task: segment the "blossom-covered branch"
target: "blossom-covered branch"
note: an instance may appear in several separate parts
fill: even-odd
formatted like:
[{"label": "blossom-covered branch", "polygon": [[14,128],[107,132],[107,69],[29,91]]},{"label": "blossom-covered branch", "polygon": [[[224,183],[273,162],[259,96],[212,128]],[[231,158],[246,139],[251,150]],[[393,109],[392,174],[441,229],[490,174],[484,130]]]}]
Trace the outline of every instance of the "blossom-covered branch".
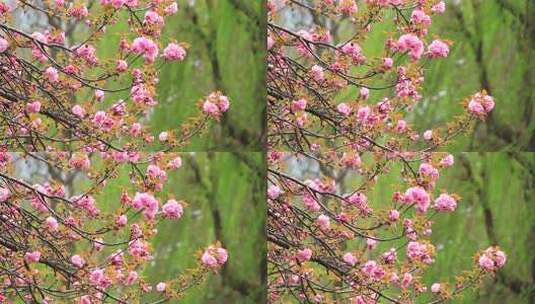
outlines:
[{"label": "blossom-covered branch", "polygon": [[[431,239],[433,218],[454,211],[461,198],[447,189],[436,189],[440,171],[454,165],[454,156],[439,152],[459,134],[470,130],[476,120],[484,120],[495,104],[493,98],[484,91],[475,93],[460,104],[462,113],[443,126],[430,126],[425,130],[417,130],[410,124],[411,114],[421,103],[427,63],[448,56],[452,42],[428,33],[433,18],[445,12],[445,2],[437,0],[331,0],[327,1],[301,0],[274,1],[268,1],[268,148],[268,257],[270,281],[268,288],[270,302],[286,302],[292,299],[300,303],[408,303],[421,302],[440,303],[450,300],[468,288],[475,287],[488,275],[493,275],[506,261],[505,253],[495,245],[474,255],[474,268],[453,278],[427,286],[422,279],[426,271],[435,260],[436,248]],[[377,186],[385,179],[395,182],[389,188]]]},{"label": "blossom-covered branch", "polygon": [[[164,282],[150,281],[142,277],[142,272],[153,259],[150,242],[157,234],[158,224],[163,221],[175,221],[181,218],[188,203],[169,196],[163,190],[168,179],[167,172],[179,169],[183,163],[181,157],[175,154],[157,154],[132,153],[126,160],[115,160],[109,152],[90,159],[87,153],[55,153],[41,154],[39,158],[24,157],[21,153],[13,154],[2,152],[0,168],[0,214],[2,218],[0,240],[0,300],[19,298],[26,303],[54,303],[58,301],[84,303],[127,303],[138,302],[145,293],[157,292],[161,301],[180,297],[187,289],[200,283],[213,270],[219,269],[227,260],[227,252],[216,243],[198,254],[198,266],[185,271],[175,279]],[[20,162],[32,163],[37,168],[45,167],[60,179],[47,178],[47,182],[33,184],[20,177]],[[113,180],[126,174],[125,169],[128,173],[130,186],[124,188],[117,197],[101,197],[103,192]],[[83,190],[68,196],[73,190],[67,180],[76,175],[85,186]]]},{"label": "blossom-covered branch", "polygon": [[[14,1],[9,4],[0,1],[0,113],[2,136],[1,143],[10,150],[27,151],[40,151],[83,150],[88,152],[112,150],[119,151],[141,151],[155,141],[150,129],[144,126],[146,118],[158,103],[157,89],[159,71],[163,65],[183,61],[187,55],[188,44],[169,39],[162,34],[166,19],[175,14],[179,8],[174,1],[124,0],[89,1],[88,7],[81,1]],[[209,119],[217,120],[230,107],[229,99],[220,92],[215,92],[198,101],[199,112],[185,123],[159,135],[159,140],[165,151],[184,146],[191,138],[207,128]],[[100,47],[111,31],[122,38],[115,46],[116,52],[99,57]],[[37,25],[37,30],[30,32],[26,23],[19,15],[32,13],[48,21],[48,26]],[[113,28],[119,23],[127,23],[128,32],[120,32]]]}]

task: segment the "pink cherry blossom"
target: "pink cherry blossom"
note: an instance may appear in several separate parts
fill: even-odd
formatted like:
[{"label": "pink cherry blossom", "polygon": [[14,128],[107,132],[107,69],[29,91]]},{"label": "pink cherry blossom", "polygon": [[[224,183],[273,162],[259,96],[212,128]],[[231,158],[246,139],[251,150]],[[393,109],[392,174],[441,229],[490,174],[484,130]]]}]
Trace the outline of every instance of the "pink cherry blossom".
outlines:
[{"label": "pink cherry blossom", "polygon": [[350,115],[351,111],[351,107],[349,106],[345,103],[341,103],[337,105],[337,108],[338,112],[345,116],[346,116]]},{"label": "pink cherry blossom", "polygon": [[426,130],[423,134],[423,138],[428,141],[432,139],[433,133],[433,131],[431,130]]},{"label": "pink cherry blossom", "polygon": [[175,200],[172,199],[167,201],[167,203],[162,206],[162,211],[165,217],[171,219],[178,219],[182,216],[183,210],[183,208],[181,204]]},{"label": "pink cherry blossom", "polygon": [[164,9],[164,13],[169,16],[175,14],[178,10],[178,6],[176,2],[174,2],[168,6]]},{"label": "pink cherry blossom", "polygon": [[169,139],[169,135],[168,132],[164,132],[166,131],[162,132],[158,135],[158,138],[160,142],[165,142]]},{"label": "pink cherry blossom", "polygon": [[296,112],[300,111],[304,111],[306,109],[307,105],[307,100],[305,99],[300,99],[292,101],[292,103],[291,107],[292,111]]},{"label": "pink cherry blossom", "polygon": [[9,198],[11,194],[8,188],[0,187],[0,202],[6,202]]},{"label": "pink cherry blossom", "polygon": [[208,100],[207,100],[203,103],[203,107],[202,108],[205,113],[213,116],[218,114],[219,113],[219,109],[216,104]]},{"label": "pink cherry blossom", "polygon": [[181,157],[175,157],[175,158],[171,160],[168,164],[168,167],[171,169],[175,169],[175,170],[181,167],[182,165],[182,161]]},{"label": "pink cherry blossom", "polygon": [[175,43],[170,43],[163,51],[162,57],[163,57],[167,60],[175,60],[180,61],[184,60],[184,59],[186,55],[186,50],[181,46]]},{"label": "pink cherry blossom", "polygon": [[45,74],[44,74],[51,83],[55,83],[59,81],[59,77],[58,72],[54,67],[49,67],[45,70]]},{"label": "pink cherry blossom", "polygon": [[416,36],[412,34],[404,34],[397,41],[396,45],[399,51],[403,53],[410,52],[410,57],[414,60],[420,59],[424,51],[424,45],[422,41]]},{"label": "pink cherry blossom", "polygon": [[441,284],[439,283],[433,283],[431,287],[431,291],[434,293],[438,293],[439,292],[441,288]]},{"label": "pink cherry blossom", "polygon": [[25,254],[25,258],[26,262],[31,263],[36,263],[40,261],[41,256],[41,252],[39,251],[33,251],[31,252],[26,252]]},{"label": "pink cherry blossom", "polygon": [[343,261],[352,266],[355,266],[357,262],[358,262],[356,257],[352,254],[348,252],[343,255]]},{"label": "pink cherry blossom", "polygon": [[324,70],[321,66],[317,65],[315,65],[311,67],[310,73],[313,79],[318,82],[321,82],[325,80]]},{"label": "pink cherry blossom", "polygon": [[414,9],[411,15],[411,22],[415,24],[421,24],[425,26],[429,26],[431,23],[431,19],[423,10],[419,9]]},{"label": "pink cherry blossom", "polygon": [[271,50],[275,44],[275,40],[270,36],[268,34],[267,39],[267,50]]},{"label": "pink cherry blossom", "polygon": [[360,90],[360,94],[361,98],[366,99],[368,99],[369,95],[369,89],[365,87],[362,87]]},{"label": "pink cherry blossom", "polygon": [[355,4],[355,0],[341,0],[338,9],[339,9],[341,13],[345,14],[350,15],[356,14],[358,12],[358,8],[356,2]]},{"label": "pink cherry blossom", "polygon": [[[78,304],[93,304],[89,295],[85,295],[81,296],[79,301]],[[62,1],[64,0],[60,0]]]},{"label": "pink cherry blossom", "polygon": [[8,48],[9,46],[9,42],[5,39],[0,37],[0,53],[1,53],[5,52]]},{"label": "pink cherry blossom", "polygon": [[28,103],[26,107],[26,111],[29,113],[38,113],[40,111],[41,107],[41,103],[38,101],[33,101],[35,102]]},{"label": "pink cherry blossom", "polygon": [[218,103],[219,110],[222,112],[227,112],[230,107],[230,101],[228,97],[223,95],[220,95],[218,99],[219,102]]},{"label": "pink cherry blossom", "polygon": [[163,25],[164,21],[163,17],[159,15],[156,11],[150,10],[148,10],[145,14],[144,19],[144,23],[150,25],[159,25],[159,26]]},{"label": "pink cherry blossom", "polygon": [[469,111],[477,115],[480,115],[485,113],[485,110],[482,104],[479,102],[473,99],[469,102],[468,107]]},{"label": "pink cherry blossom", "polygon": [[432,207],[438,211],[452,212],[456,209],[457,205],[456,199],[453,197],[445,193],[442,193],[435,201],[435,205]]},{"label": "pink cherry blossom", "polygon": [[408,273],[404,273],[401,282],[401,287],[406,289],[407,288],[409,287],[412,282],[413,278],[413,277],[410,273],[406,272]]},{"label": "pink cherry blossom", "polygon": [[493,271],[495,267],[494,262],[493,260],[486,255],[481,255],[478,261],[480,267],[484,269],[489,271]]},{"label": "pink cherry blossom", "polygon": [[382,65],[384,69],[388,70],[392,68],[393,67],[393,63],[394,63],[393,59],[389,57],[387,57],[383,58],[383,60]]},{"label": "pink cherry blossom", "polygon": [[201,258],[201,262],[206,266],[210,268],[217,268],[225,264],[228,258],[228,254],[226,250],[220,247],[209,246],[204,252]]},{"label": "pink cherry blossom", "polygon": [[104,91],[100,90],[95,90],[94,96],[95,94],[95,98],[98,102],[102,102],[104,99],[105,95]]},{"label": "pink cherry blossom", "polygon": [[399,219],[400,215],[399,211],[395,209],[393,209],[389,211],[389,219],[392,221],[397,221]]},{"label": "pink cherry blossom", "polygon": [[128,219],[127,215],[123,214],[119,216],[118,216],[116,220],[116,224],[121,227],[125,226],[127,224],[128,220]]},{"label": "pink cherry blossom", "polygon": [[431,11],[438,14],[441,14],[445,12],[445,8],[446,6],[444,1],[439,1],[438,3],[432,6]]},{"label": "pink cherry blossom", "polygon": [[274,185],[270,185],[268,188],[268,198],[274,200],[278,198],[283,192],[278,186]]},{"label": "pink cherry blossom", "polygon": [[432,57],[447,57],[449,53],[449,48],[447,44],[439,40],[433,40],[429,46],[428,47],[428,54]]},{"label": "pink cherry blossom", "polygon": [[126,71],[128,67],[128,63],[124,60],[117,60],[116,63],[116,71],[120,73],[124,72]]},{"label": "pink cherry blossom", "polygon": [[137,272],[132,270],[133,271],[129,271],[124,283],[126,286],[132,285],[138,280],[139,276]]},{"label": "pink cherry blossom", "polygon": [[159,203],[157,199],[152,195],[148,193],[141,193],[137,192],[132,202],[132,207],[137,210],[143,210],[143,214],[146,219],[154,219],[159,208]]},{"label": "pink cherry blossom", "polygon": [[481,254],[478,260],[479,266],[484,270],[493,272],[500,268],[502,268],[505,264],[507,259],[505,253],[496,247],[489,247]]},{"label": "pink cherry blossom", "polygon": [[133,42],[131,47],[131,51],[136,54],[143,54],[146,63],[150,63],[154,62],[158,54],[158,47],[155,42],[154,42],[150,39],[143,37],[137,37],[139,38],[135,38]]},{"label": "pink cherry blossom", "polygon": [[330,218],[327,216],[323,214],[319,216],[316,221],[318,225],[319,225],[321,229],[329,229],[330,225]]},{"label": "pink cherry blossom", "polygon": [[74,115],[75,115],[79,118],[84,118],[86,114],[86,112],[83,107],[82,107],[79,105],[74,105],[71,110]]},{"label": "pink cherry blossom", "polygon": [[449,154],[440,160],[440,165],[444,166],[445,167],[449,167],[453,165],[454,163],[454,156],[450,154]]},{"label": "pink cherry blossom", "polygon": [[439,177],[439,173],[438,169],[437,169],[430,164],[428,163],[422,163],[419,168],[419,172],[422,177],[431,179],[432,181],[436,181]]},{"label": "pink cherry blossom", "polygon": [[363,64],[366,58],[362,53],[362,48],[357,44],[353,42],[349,42],[349,43],[344,44],[341,48],[342,53],[351,57],[353,63],[356,64]]},{"label": "pink cherry blossom", "polygon": [[417,205],[416,207],[419,212],[424,213],[426,212],[430,204],[430,197],[428,193],[422,187],[416,186],[417,187],[412,187],[408,189],[405,193],[405,199],[407,203],[413,203]]},{"label": "pink cherry blossom", "polygon": [[49,216],[51,217],[47,217],[45,221],[48,231],[52,232],[57,231],[59,226],[57,220],[53,217]]},{"label": "pink cherry blossom", "polygon": [[302,263],[310,260],[312,256],[312,250],[308,248],[303,248],[305,249],[298,250],[297,253],[296,257],[299,262]]},{"label": "pink cherry blossom", "polygon": [[86,262],[85,261],[81,256],[77,255],[73,255],[71,258],[71,263],[76,266],[76,267],[81,268],[85,265]]}]

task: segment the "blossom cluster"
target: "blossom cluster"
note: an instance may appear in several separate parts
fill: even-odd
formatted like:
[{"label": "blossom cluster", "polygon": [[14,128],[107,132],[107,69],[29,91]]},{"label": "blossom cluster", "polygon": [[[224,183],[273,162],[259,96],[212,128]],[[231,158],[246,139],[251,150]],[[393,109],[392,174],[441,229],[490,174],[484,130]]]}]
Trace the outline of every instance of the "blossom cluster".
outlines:
[{"label": "blossom cluster", "polygon": [[[17,144],[23,140],[29,143],[27,149],[37,151],[62,151],[68,143],[74,150],[93,151],[120,150],[139,151],[153,146],[154,137],[150,129],[145,126],[147,114],[158,105],[157,87],[160,68],[167,63],[184,61],[187,57],[189,45],[185,42],[167,41],[162,34],[166,20],[178,12],[178,4],[171,0],[100,0],[93,3],[62,1],[46,1],[42,7],[27,6],[25,1],[0,2],[0,70],[4,76],[0,81],[0,86],[7,89],[0,97],[10,107],[3,108],[2,113],[7,118],[1,128],[9,149],[18,148]],[[217,121],[230,105],[228,97],[215,107],[207,104],[188,120],[168,131],[168,140],[159,143],[168,149],[185,146],[193,133],[197,134],[207,128],[207,121],[214,117]],[[46,14],[72,21],[64,25],[52,23],[46,26],[38,25],[33,33],[23,31],[17,15],[22,10],[34,10],[36,14]],[[116,52],[101,52],[102,42],[109,35],[118,35],[122,37],[116,45]],[[130,31],[122,33],[114,27],[125,19],[128,23]],[[68,138],[58,137],[57,133],[71,134]],[[209,94],[208,99],[215,94],[223,96],[220,92]]]},{"label": "blossom cluster", "polygon": [[[268,221],[268,239],[270,243],[268,257],[270,264],[271,282],[268,286],[270,302],[283,302],[292,296],[301,301],[308,299],[316,303],[323,303],[342,295],[352,298],[352,303],[377,303],[381,301],[403,303],[419,295],[431,293],[439,300],[443,300],[480,280],[486,274],[493,274],[505,265],[507,255],[497,247],[491,247],[475,255],[477,263],[471,271],[457,277],[465,277],[464,281],[453,286],[446,281],[426,285],[423,279],[426,269],[435,263],[437,248],[433,243],[432,232],[433,218],[440,213],[450,213],[455,211],[461,199],[460,195],[445,192],[437,187],[441,171],[454,165],[454,156],[447,153],[425,153],[418,169],[412,168],[413,158],[395,158],[375,153],[376,164],[363,164],[356,170],[348,170],[343,166],[332,166],[331,176],[316,172],[314,161],[307,160],[306,156],[295,157],[288,153],[270,152],[268,159],[270,165],[268,195],[268,214],[273,214]],[[408,163],[401,171],[414,171],[410,174],[394,173],[402,175],[401,191],[394,191],[379,187],[385,172],[393,173],[401,161]],[[341,193],[338,183],[346,184],[348,180],[359,180],[358,184],[347,193]],[[391,191],[391,199],[385,202],[369,199],[385,192]],[[345,172],[343,179],[336,179],[337,172]],[[325,281],[327,272],[333,273],[329,281]],[[310,175],[317,178],[305,179]]]},{"label": "blossom cluster", "polygon": [[[199,252],[197,265],[180,275],[162,283],[143,276],[143,272],[155,259],[151,243],[158,232],[160,222],[178,221],[187,213],[188,203],[168,195],[169,173],[182,167],[182,158],[167,151],[185,146],[192,137],[207,129],[212,121],[219,121],[230,106],[230,99],[217,90],[190,106],[198,109],[192,116],[168,130],[155,134],[150,123],[150,115],[160,103],[157,88],[163,65],[174,66],[189,59],[191,52],[188,43],[174,40],[164,33],[168,18],[176,18],[179,7],[175,0],[21,1],[0,1],[0,111],[3,118],[0,130],[4,135],[0,147],[0,231],[9,233],[0,235],[0,260],[4,266],[0,272],[0,302],[21,301],[27,303],[54,303],[62,301],[85,304],[106,303],[137,303],[144,294],[153,293],[162,301],[178,298],[189,288],[199,283],[211,272],[218,271],[226,262],[228,255],[219,243],[207,246],[206,253]],[[36,164],[50,172],[47,181],[21,179],[18,164],[21,160]],[[114,185],[118,176],[130,182],[117,196],[104,197]],[[28,15],[36,15],[39,22],[20,19]]]},{"label": "blossom cluster", "polygon": [[[428,63],[446,59],[454,43],[431,32],[432,21],[446,11],[446,2],[438,0],[343,0],[338,1],[268,1],[267,74],[268,100],[268,274],[268,298],[270,302],[285,303],[292,300],[309,303],[415,303],[420,296],[434,299],[434,304],[449,300],[488,275],[492,275],[505,265],[505,253],[493,247],[476,255],[477,259],[473,269],[458,276],[455,285],[447,281],[430,284],[423,280],[426,271],[436,260],[437,249],[432,238],[433,218],[455,212],[462,200],[458,194],[439,187],[441,172],[455,164],[454,155],[441,152],[456,136],[465,132],[479,120],[485,120],[496,104],[486,91],[477,92],[460,103],[461,114],[442,124],[422,128],[412,123],[414,109],[422,105],[433,106],[423,91]],[[396,181],[385,188],[386,181]]]},{"label": "blossom cluster", "polygon": [[[151,242],[158,233],[158,224],[163,221],[176,221],[181,219],[188,204],[169,196],[165,185],[168,180],[168,174],[180,168],[183,162],[179,155],[167,153],[130,153],[127,160],[113,156],[113,152],[101,153],[99,157],[91,157],[87,154],[77,153],[43,153],[38,160],[15,153],[2,152],[0,156],[3,161],[0,167],[2,182],[0,189],[0,210],[3,220],[1,225],[2,231],[10,231],[9,235],[0,237],[3,249],[0,257],[9,271],[0,270],[2,277],[0,299],[14,299],[18,297],[26,302],[38,299],[40,303],[55,303],[59,296],[67,296],[74,302],[87,304],[104,302],[108,298],[120,303],[135,301],[127,290],[136,291],[137,296],[153,292],[162,293],[159,298],[168,299],[179,297],[184,284],[196,284],[210,272],[216,271],[226,263],[229,253],[217,243],[209,246],[198,258],[198,264],[189,274],[164,282],[157,282],[143,276],[143,271],[154,259]],[[17,160],[37,162],[40,166],[50,164],[62,169],[65,175],[74,174],[83,174],[88,186],[78,194],[68,195],[74,188],[60,181],[31,184],[13,175],[11,171]],[[102,193],[110,187],[105,185],[121,175],[116,173],[130,167],[130,187],[126,188],[116,197],[110,196],[103,197]],[[59,290],[69,284],[69,293],[65,295],[52,289],[41,287],[43,283],[50,284],[49,277],[55,273],[56,277],[52,285]]]},{"label": "blossom cluster", "polygon": [[[367,1],[361,3],[350,1],[314,1],[312,6],[302,7],[295,3],[282,4],[276,1],[268,1],[268,110],[269,146],[275,149],[285,150],[288,145],[295,151],[315,154],[326,149],[333,143],[352,153],[356,150],[366,149],[385,138],[388,148],[395,151],[400,145],[408,150],[421,149],[433,149],[452,140],[455,136],[467,129],[478,119],[484,119],[494,107],[494,99],[484,91],[476,93],[462,104],[467,111],[445,125],[422,131],[417,130],[410,124],[411,112],[423,100],[422,88],[425,78],[423,66],[430,61],[449,57],[451,41],[432,35],[429,31],[433,18],[443,13],[446,8],[444,2],[431,0]],[[382,50],[372,53],[366,52],[367,38],[376,26],[392,16],[395,26],[387,34]],[[313,12],[328,17],[329,22],[305,22],[299,25],[282,26],[293,22],[287,21],[289,9],[303,10],[304,15]],[[326,24],[330,22],[354,29],[351,33],[332,32]]]}]

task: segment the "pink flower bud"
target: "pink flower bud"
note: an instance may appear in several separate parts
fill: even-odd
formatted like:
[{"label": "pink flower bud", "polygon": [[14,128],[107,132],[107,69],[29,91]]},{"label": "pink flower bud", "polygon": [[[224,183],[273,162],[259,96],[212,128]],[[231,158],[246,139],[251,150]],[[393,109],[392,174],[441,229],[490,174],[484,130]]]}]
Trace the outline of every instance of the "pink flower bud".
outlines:
[{"label": "pink flower bud", "polygon": [[77,255],[73,255],[71,258],[71,263],[76,266],[76,267],[81,268],[85,265],[85,261],[81,256]]},{"label": "pink flower bud", "polygon": [[5,39],[4,38],[0,38],[0,53],[2,53],[6,51],[9,46],[9,42]]},{"label": "pink flower bud", "polygon": [[41,252],[39,251],[35,251],[31,252],[26,252],[25,255],[25,259],[27,263],[35,263],[39,262],[41,256]]},{"label": "pink flower bud", "polygon": [[162,210],[165,217],[169,219],[179,219],[182,215],[183,211],[183,207],[180,203],[173,199],[167,201],[167,203],[162,206]]},{"label": "pink flower bud", "polygon": [[307,104],[307,100],[306,100],[302,98],[302,99],[297,100],[293,101],[291,107],[292,111],[296,112],[300,111],[304,111],[306,108]]},{"label": "pink flower bud", "polygon": [[48,230],[52,232],[57,231],[57,230],[59,226],[57,220],[53,217],[47,217],[45,221],[46,225]]},{"label": "pink flower bud", "polygon": [[54,67],[48,67],[45,71],[44,75],[45,75],[49,82],[54,83],[59,81],[59,77],[58,72]]},{"label": "pink flower bud", "polygon": [[41,103],[39,101],[35,101],[31,103],[29,103],[27,104],[26,109],[28,113],[37,113],[39,112],[41,107]]},{"label": "pink flower bud", "polygon": [[302,263],[307,261],[311,259],[312,255],[312,250],[308,248],[305,248],[301,250],[298,250],[297,255],[296,257],[298,261]]},{"label": "pink flower bud", "polygon": [[343,261],[352,266],[355,266],[357,262],[357,258],[352,254],[348,252],[343,255]]}]

